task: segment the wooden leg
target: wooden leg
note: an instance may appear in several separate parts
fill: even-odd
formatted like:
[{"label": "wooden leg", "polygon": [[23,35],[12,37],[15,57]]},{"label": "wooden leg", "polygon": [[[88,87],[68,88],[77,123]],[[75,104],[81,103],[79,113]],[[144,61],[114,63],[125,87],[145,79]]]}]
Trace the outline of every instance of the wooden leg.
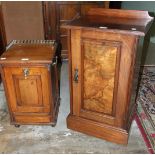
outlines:
[{"label": "wooden leg", "polygon": [[21,126],[17,124],[16,125],[15,123],[15,127],[18,128]]},{"label": "wooden leg", "polygon": [[50,126],[54,127],[56,126],[56,123],[55,123]]}]

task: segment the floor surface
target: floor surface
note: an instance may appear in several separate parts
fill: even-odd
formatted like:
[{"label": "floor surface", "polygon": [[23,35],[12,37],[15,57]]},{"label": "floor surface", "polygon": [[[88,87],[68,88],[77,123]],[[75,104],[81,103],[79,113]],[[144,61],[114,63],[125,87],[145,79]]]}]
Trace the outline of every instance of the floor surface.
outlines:
[{"label": "floor surface", "polygon": [[24,125],[19,128],[15,128],[14,126],[9,124],[9,116],[5,109],[5,98],[2,87],[1,85],[0,92],[0,106],[3,107],[3,110],[0,110],[0,153],[39,153],[96,153],[122,153],[126,154],[131,153],[135,154],[142,153],[148,153],[144,142],[140,132],[134,120],[131,131],[128,145],[124,146],[112,143],[93,137],[67,129],[66,124],[66,118],[69,112],[69,104],[68,69],[68,64],[64,62],[62,66],[61,81],[61,103],[59,111],[58,120],[56,127],[46,126],[40,126]]}]

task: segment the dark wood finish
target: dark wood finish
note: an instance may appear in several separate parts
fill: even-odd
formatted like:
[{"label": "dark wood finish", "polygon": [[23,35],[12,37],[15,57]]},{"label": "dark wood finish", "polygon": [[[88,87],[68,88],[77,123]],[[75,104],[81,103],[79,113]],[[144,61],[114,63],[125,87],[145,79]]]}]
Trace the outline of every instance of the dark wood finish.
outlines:
[{"label": "dark wood finish", "polygon": [[[6,40],[5,31],[3,18],[2,9],[1,2],[0,5],[0,56],[5,50],[6,44]],[[0,77],[0,84],[1,82],[1,75]]]},{"label": "dark wood finish", "polygon": [[44,31],[45,39],[56,39],[56,19],[57,21],[56,16],[56,11],[55,2],[42,2],[43,13],[44,25]]},{"label": "dark wood finish", "polygon": [[[63,28],[67,28],[70,39],[68,40],[70,48],[69,57],[70,84],[71,106],[71,110],[67,120],[67,124],[68,128],[111,141],[122,144],[127,144],[128,140],[130,127],[135,107],[135,102],[139,70],[141,53],[137,53],[137,47],[139,36],[144,36],[151,24],[152,18],[144,11],[115,10],[107,9],[101,9],[91,9],[85,16],[75,20],[63,26]],[[130,28],[136,28],[136,30]]]},{"label": "dark wood finish", "polygon": [[[152,22],[152,17],[150,17],[148,13],[144,11],[140,11],[124,10],[122,14],[122,10],[113,9],[109,9],[112,10],[113,11],[108,11],[110,10],[108,9],[98,9],[98,11],[95,10],[97,9],[91,9],[88,14],[87,16],[84,16],[76,20],[75,20],[67,26],[68,28],[71,27],[76,29],[78,28],[83,29],[87,28],[91,29],[95,29],[96,31],[113,32],[121,33],[126,34],[132,34],[140,36],[144,36],[150,27],[150,25]],[[151,23],[149,24],[147,26],[147,23]],[[127,15],[127,19],[126,17]]]},{"label": "dark wood finish", "polygon": [[61,42],[62,46],[62,58],[64,59],[68,59],[68,46],[67,39],[68,35],[66,30],[63,28],[61,28],[61,25],[67,23],[71,21],[77,17],[83,15],[85,15],[89,9],[93,7],[94,8],[100,7],[105,8],[109,8],[109,2],[68,2],[62,2],[58,1],[60,2],[43,2],[43,9],[44,19],[45,35],[46,39],[55,39],[60,42]]},{"label": "dark wood finish", "polygon": [[[148,50],[150,42],[150,38],[155,35],[155,28],[154,30],[155,24],[155,20],[154,20],[147,34],[145,35],[144,40],[142,52],[142,58],[141,63],[142,69],[143,71],[143,66],[145,66],[145,64],[146,58],[148,54]],[[150,13],[149,12],[150,16],[155,17],[155,14],[151,12]]]},{"label": "dark wood finish", "polygon": [[11,121],[12,124],[20,125],[21,124],[48,124],[55,125],[56,123],[58,111],[59,103],[59,80],[58,67],[60,67],[56,62],[56,57],[60,58],[58,53],[56,51],[57,46],[55,42],[47,43],[30,43],[28,40],[25,44],[25,40],[23,43],[13,43],[6,52],[3,53],[0,59],[2,79],[3,80],[6,96],[10,113]]},{"label": "dark wood finish", "polygon": [[0,5],[0,55],[4,52],[6,45],[6,40],[5,31],[3,18],[2,9],[1,3]]},{"label": "dark wood finish", "polygon": [[114,9],[121,9],[121,7],[122,1],[110,1],[109,6],[109,8]]}]

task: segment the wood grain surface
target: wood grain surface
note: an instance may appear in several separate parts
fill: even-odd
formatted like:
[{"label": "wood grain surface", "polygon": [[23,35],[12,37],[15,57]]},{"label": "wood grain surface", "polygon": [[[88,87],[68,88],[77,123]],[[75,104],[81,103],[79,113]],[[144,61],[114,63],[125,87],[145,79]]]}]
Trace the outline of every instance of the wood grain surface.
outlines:
[{"label": "wood grain surface", "polygon": [[[49,63],[47,64],[52,63],[52,61],[55,55],[54,54],[55,49],[56,51],[56,47],[51,46],[41,45],[37,44],[33,45],[30,44],[30,45],[25,44],[19,45],[18,44],[11,47],[5,52],[1,55],[0,63],[7,64],[7,63],[10,64],[11,62],[15,64],[16,63],[27,63],[25,62],[34,63]],[[21,59],[27,59],[28,61],[25,60],[25,61]],[[3,59],[4,58],[6,59]]]},{"label": "wood grain surface", "polygon": [[149,16],[147,11],[122,10],[116,9],[103,9],[99,8],[93,9],[94,8],[90,9],[86,16],[83,16],[67,24],[62,26],[62,27],[66,28],[79,29],[88,29],[92,30],[95,29],[96,31],[105,32],[109,32],[126,34],[131,35],[144,36],[147,32],[151,25],[154,18]]},{"label": "wood grain surface", "polygon": [[[60,81],[59,83],[60,75],[60,66],[61,68],[60,59],[60,55],[58,49],[55,44],[51,45],[44,45],[36,43],[26,44],[21,43],[17,44],[13,44],[6,52],[4,52],[0,59],[0,68],[2,76],[6,97],[10,115],[11,124],[19,125],[24,124],[48,124],[53,126],[56,125],[57,118],[60,101]],[[23,61],[22,58],[28,58]],[[57,61],[55,60],[57,55]]]},{"label": "wood grain surface", "polygon": [[112,109],[113,95],[114,85],[115,67],[116,61],[117,47],[102,45],[105,43],[101,42],[89,41],[85,41],[84,40],[83,45],[84,61],[84,94],[83,105],[85,109],[89,110],[103,113],[108,114],[112,114]]}]

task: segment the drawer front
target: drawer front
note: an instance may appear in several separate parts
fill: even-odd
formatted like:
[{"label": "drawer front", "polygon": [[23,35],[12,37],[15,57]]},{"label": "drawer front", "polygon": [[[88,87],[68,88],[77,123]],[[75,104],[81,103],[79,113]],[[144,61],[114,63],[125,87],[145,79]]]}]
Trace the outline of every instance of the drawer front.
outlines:
[{"label": "drawer front", "polygon": [[50,112],[50,89],[49,80],[50,78],[48,69],[45,67],[29,67],[25,66],[27,67],[5,67],[4,70],[5,80],[7,88],[9,102],[12,112]]}]

